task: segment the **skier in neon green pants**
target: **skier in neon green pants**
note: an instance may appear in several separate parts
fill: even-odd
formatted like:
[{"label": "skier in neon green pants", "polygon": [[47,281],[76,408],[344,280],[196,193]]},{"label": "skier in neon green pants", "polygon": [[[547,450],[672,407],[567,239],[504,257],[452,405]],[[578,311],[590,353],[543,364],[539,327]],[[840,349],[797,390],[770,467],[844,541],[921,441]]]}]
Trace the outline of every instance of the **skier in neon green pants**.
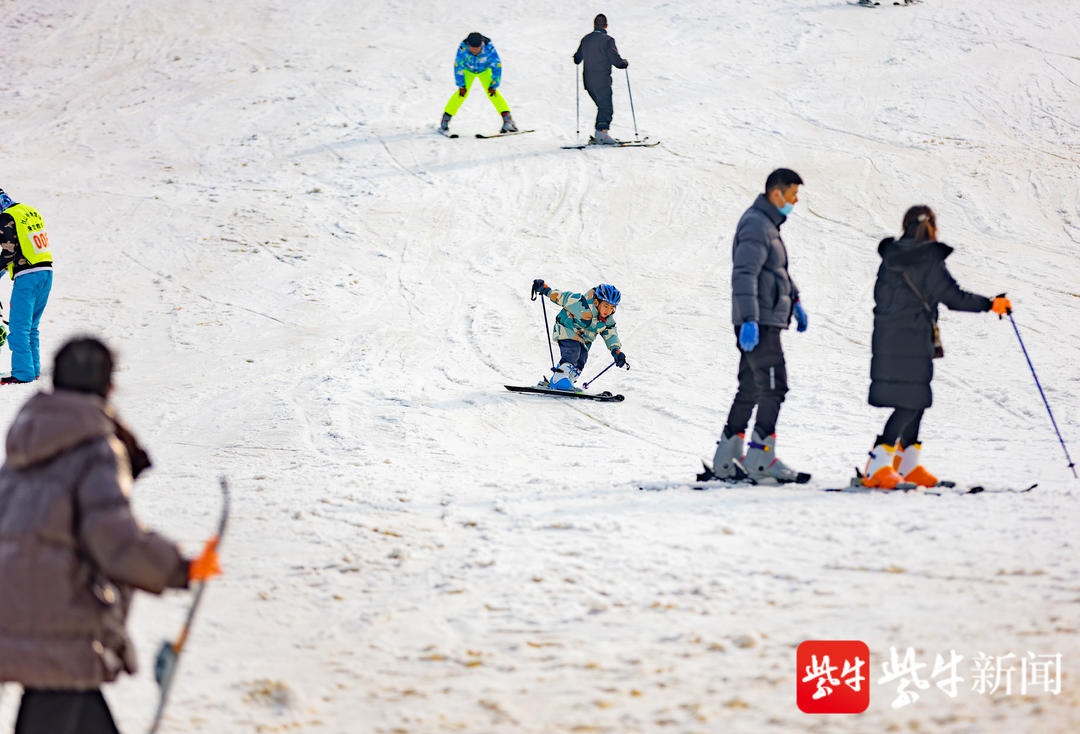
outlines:
[{"label": "skier in neon green pants", "polygon": [[472,32],[463,40],[458,49],[454,66],[454,76],[458,89],[451,97],[445,107],[440,129],[445,134],[448,130],[450,120],[464,102],[474,81],[478,79],[486,91],[491,102],[503,119],[501,133],[517,132],[517,128],[511,116],[508,103],[498,90],[501,80],[502,67],[500,58],[490,39],[477,32]]}]

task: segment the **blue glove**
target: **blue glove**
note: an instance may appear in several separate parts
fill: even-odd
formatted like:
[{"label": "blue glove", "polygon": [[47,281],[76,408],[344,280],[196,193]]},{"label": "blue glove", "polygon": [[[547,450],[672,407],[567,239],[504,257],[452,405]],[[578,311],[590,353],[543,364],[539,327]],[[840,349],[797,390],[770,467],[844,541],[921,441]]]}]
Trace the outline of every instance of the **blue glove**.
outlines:
[{"label": "blue glove", "polygon": [[627,364],[627,360],[625,355],[618,349],[613,349],[611,351],[616,367],[621,368]]},{"label": "blue glove", "polygon": [[803,306],[797,301],[794,305],[794,314],[797,324],[797,332],[805,332],[808,327],[808,316]]},{"label": "blue glove", "polygon": [[546,285],[543,279],[534,279],[532,286],[532,294],[538,294],[545,297],[551,292],[551,288]]},{"label": "blue glove", "polygon": [[750,352],[758,345],[760,337],[758,323],[754,321],[743,322],[741,327],[738,340],[740,348],[744,351]]}]

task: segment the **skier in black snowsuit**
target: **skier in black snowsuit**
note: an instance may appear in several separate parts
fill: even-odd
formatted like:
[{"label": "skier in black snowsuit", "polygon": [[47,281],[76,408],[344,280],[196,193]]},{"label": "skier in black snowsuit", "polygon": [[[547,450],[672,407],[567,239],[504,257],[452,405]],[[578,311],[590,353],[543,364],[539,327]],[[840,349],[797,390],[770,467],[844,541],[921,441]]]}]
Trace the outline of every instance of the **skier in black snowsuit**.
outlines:
[{"label": "skier in black snowsuit", "polygon": [[[786,364],[780,337],[794,316],[799,332],[807,330],[808,317],[800,301],[799,291],[789,273],[787,252],[779,230],[798,199],[798,190],[803,181],[796,172],[781,167],[767,177],[764,193],[760,194],[739,221],[732,248],[732,316],[739,353],[738,388],[714,456],[712,478],[737,479],[747,475],[756,481],[805,482],[809,477],[793,470],[775,456],[775,428],[781,405],[788,390]],[[744,454],[744,434],[756,407],[756,419],[748,451]]]},{"label": "skier in black snowsuit", "polygon": [[1011,303],[1003,295],[992,299],[962,290],[947,269],[945,261],[953,249],[936,240],[936,218],[929,206],[921,205],[909,208],[903,219],[903,234],[899,240],[889,237],[879,242],[878,251],[882,259],[874,289],[875,302],[869,404],[878,407],[890,407],[895,409],[876,440],[862,480],[865,486],[892,489],[901,481],[932,487],[938,480],[920,464],[921,445],[918,436],[923,413],[932,403],[933,358],[944,356],[937,328],[938,306],[942,304],[955,311],[979,312],[992,311],[1000,316],[1011,312]]},{"label": "skier in black snowsuit", "polygon": [[618,142],[608,134],[613,115],[611,67],[626,69],[629,62],[620,56],[614,39],[606,33],[607,21],[605,14],[598,14],[594,20],[594,30],[581,39],[579,46],[573,57],[574,64],[583,64],[583,85],[589,95],[597,106],[594,140],[599,144],[614,145]]}]

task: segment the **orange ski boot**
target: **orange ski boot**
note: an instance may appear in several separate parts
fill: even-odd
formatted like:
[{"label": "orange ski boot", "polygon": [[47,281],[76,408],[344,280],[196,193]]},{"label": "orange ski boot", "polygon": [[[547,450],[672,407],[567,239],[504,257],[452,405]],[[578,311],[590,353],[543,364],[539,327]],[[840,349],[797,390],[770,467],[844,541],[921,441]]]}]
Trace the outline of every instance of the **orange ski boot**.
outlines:
[{"label": "orange ski boot", "polygon": [[866,467],[862,481],[863,486],[881,489],[893,489],[904,480],[894,466],[895,450],[894,446],[881,443],[875,446],[870,453],[870,457]]},{"label": "orange ski boot", "polygon": [[895,464],[898,474],[907,482],[924,487],[932,487],[938,484],[938,478],[932,474],[920,463],[921,453],[921,443],[916,443],[905,448],[900,448],[898,443],[897,457]]}]

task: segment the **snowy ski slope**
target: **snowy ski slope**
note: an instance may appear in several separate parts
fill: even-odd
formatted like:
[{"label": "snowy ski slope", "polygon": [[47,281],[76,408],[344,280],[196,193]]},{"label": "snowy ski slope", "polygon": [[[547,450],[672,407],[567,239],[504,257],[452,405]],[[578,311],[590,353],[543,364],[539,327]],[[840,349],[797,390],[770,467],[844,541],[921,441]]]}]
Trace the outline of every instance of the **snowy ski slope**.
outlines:
[{"label": "snowy ski slope", "polygon": [[[43,211],[56,254],[56,283],[41,331],[46,362],[69,335],[99,333],[121,352],[116,403],[150,449],[155,465],[134,493],[139,516],[195,552],[213,526],[220,472],[233,482],[233,523],[222,553],[226,575],[208,591],[175,687],[163,732],[869,732],[1070,732],[1080,727],[1076,481],[1070,473],[1010,324],[987,314],[943,314],[944,349],[922,435],[928,468],[965,485],[1039,488],[1031,493],[956,497],[824,494],[862,464],[887,412],[866,406],[875,250],[913,203],[933,205],[960,285],[988,296],[1005,290],[1064,437],[1080,455],[1080,177],[1080,5],[932,0],[911,7],[855,8],[840,0],[629,2],[605,8],[574,3],[186,2],[26,0],[4,4],[0,120],[0,187]],[[729,283],[733,225],[776,166],[794,167],[807,182],[783,231],[811,326],[784,336],[792,388],[777,429],[780,456],[815,479],[802,489],[638,492],[640,483],[690,478],[712,451],[736,384]],[[594,387],[626,394],[623,404],[574,403],[508,394],[503,383],[531,384],[550,366],[542,313],[528,292],[533,277],[567,290],[611,281],[624,293],[617,320],[632,370],[607,372]],[[795,707],[795,647],[805,639],[863,639],[872,650],[871,708],[862,716],[806,716]],[[578,116],[573,51],[597,11],[606,11],[630,76],[616,71],[614,135],[662,138],[655,149],[560,150],[589,133],[594,107],[583,93]],[[505,63],[503,91],[525,136],[476,141],[471,134],[497,130],[498,115],[476,90],[453,121],[457,141],[435,136],[457,43],[473,29],[492,37]],[[144,670],[105,690],[123,732],[144,731],[153,710],[152,654],[181,624],[186,596],[137,599],[130,621]],[[977,655],[1062,655],[1061,692],[974,693],[968,664]],[[962,653],[967,681],[955,700],[932,684],[915,703],[895,710],[896,684],[877,684],[891,649],[914,648],[930,674],[935,654]],[[0,392],[0,422],[6,427],[33,388],[9,387]],[[14,722],[17,687],[0,699],[0,731]],[[598,347],[584,373],[588,379],[609,362]]]}]

